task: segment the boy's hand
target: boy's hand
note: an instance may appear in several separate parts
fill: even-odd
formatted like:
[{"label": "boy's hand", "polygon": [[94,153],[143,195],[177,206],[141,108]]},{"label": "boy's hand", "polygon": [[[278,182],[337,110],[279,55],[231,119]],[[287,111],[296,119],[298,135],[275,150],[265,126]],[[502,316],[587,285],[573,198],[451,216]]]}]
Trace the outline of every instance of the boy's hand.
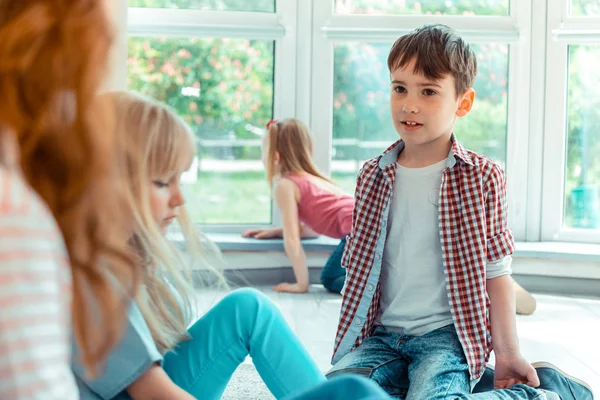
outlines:
[{"label": "boy's hand", "polygon": [[538,387],[540,384],[536,371],[521,355],[510,357],[503,357],[496,355],[495,380],[495,389],[506,389],[510,388],[516,384],[525,384],[532,387]]}]

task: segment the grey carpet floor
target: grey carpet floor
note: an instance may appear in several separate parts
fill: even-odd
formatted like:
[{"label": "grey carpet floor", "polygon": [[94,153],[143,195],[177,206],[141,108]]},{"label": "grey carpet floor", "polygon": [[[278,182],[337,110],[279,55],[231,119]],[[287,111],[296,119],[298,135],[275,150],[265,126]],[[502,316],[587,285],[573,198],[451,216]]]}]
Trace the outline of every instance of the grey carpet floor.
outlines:
[{"label": "grey carpet floor", "polygon": [[252,363],[243,363],[235,371],[222,397],[222,400],[274,400],[273,396],[267,388]]}]

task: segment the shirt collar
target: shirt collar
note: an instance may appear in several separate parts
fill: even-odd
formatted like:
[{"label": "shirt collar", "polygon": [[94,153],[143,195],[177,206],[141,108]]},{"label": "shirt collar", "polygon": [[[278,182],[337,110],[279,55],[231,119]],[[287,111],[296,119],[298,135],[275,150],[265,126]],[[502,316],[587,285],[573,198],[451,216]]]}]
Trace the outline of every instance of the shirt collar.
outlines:
[{"label": "shirt collar", "polygon": [[[472,160],[467,153],[466,149],[456,140],[454,133],[451,138],[452,144],[447,160],[447,167],[452,168],[456,163],[456,159],[459,159],[465,163],[472,166],[473,164]],[[404,140],[399,140],[391,146],[380,156],[378,164],[380,169],[384,170],[395,163],[400,153],[404,149],[405,145]]]}]

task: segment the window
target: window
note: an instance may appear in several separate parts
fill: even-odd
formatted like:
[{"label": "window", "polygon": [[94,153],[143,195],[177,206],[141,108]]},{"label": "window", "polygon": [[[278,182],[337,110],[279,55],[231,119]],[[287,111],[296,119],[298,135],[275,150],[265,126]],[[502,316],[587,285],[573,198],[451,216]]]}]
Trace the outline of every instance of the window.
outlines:
[{"label": "window", "polygon": [[[349,192],[353,192],[357,171],[364,161],[379,154],[398,138],[390,117],[389,103],[390,85],[387,57],[392,44],[400,36],[424,24],[441,23],[452,27],[473,46],[478,58],[478,74],[474,86],[476,98],[473,110],[466,118],[460,118],[454,129],[458,139],[466,147],[493,158],[505,169],[509,178],[509,218],[516,237],[522,241],[526,233],[526,221],[524,215],[526,207],[527,176],[522,173],[527,164],[527,148],[517,133],[527,129],[529,115],[527,106],[529,100],[530,64],[527,60],[531,51],[526,38],[521,40],[531,22],[531,9],[524,2],[510,1],[416,1],[338,0],[334,2],[314,2],[314,24],[321,27],[323,34],[313,36],[313,52],[312,59],[313,89],[323,94],[313,93],[312,102],[311,126],[318,137],[329,131],[330,140],[322,139],[321,146],[315,148],[315,158],[319,166],[331,174],[333,180]],[[513,174],[519,178],[510,181]]]},{"label": "window", "polygon": [[570,14],[576,17],[580,17],[600,16],[600,3],[596,0],[570,0]]},{"label": "window", "polygon": [[406,0],[400,1],[378,0],[335,0],[335,12],[339,14],[414,14],[437,15],[463,15],[467,16],[478,15],[484,15],[505,16],[509,14],[509,0],[488,0],[484,1],[476,0]]},{"label": "window", "polygon": [[198,162],[187,176],[188,203],[194,222],[233,224],[270,223],[270,193],[265,181],[260,151],[260,137],[262,129],[272,116],[273,102],[273,62],[274,46],[272,41],[255,41],[244,39],[206,39],[131,38],[129,44],[129,65],[128,88],[149,95],[173,107],[193,129],[198,140]]},{"label": "window", "polygon": [[129,41],[128,88],[159,98],[176,109],[190,125],[198,138],[197,163],[185,177],[188,202],[195,222],[210,225],[204,231],[242,231],[248,225],[279,225],[278,213],[272,202],[260,156],[260,142],[267,120],[294,117],[307,122],[313,133],[315,163],[348,193],[354,191],[357,170],[368,159],[379,154],[399,137],[390,118],[389,101],[390,89],[387,56],[393,42],[402,34],[427,23],[442,23],[452,27],[473,46],[478,58],[478,75],[475,82],[476,100],[471,114],[458,120],[454,131],[462,144],[499,162],[507,174],[510,224],[518,241],[568,241],[600,243],[600,137],[596,127],[600,126],[600,73],[593,67],[600,64],[600,3],[596,0],[255,0],[129,0]]},{"label": "window", "polygon": [[156,98],[172,107],[191,127],[197,138],[196,158],[190,170],[182,177],[188,208],[195,223],[211,226],[206,231],[241,231],[249,225],[267,225],[277,223],[261,157],[260,144],[266,123],[276,115],[292,115],[295,108],[295,82],[284,75],[296,62],[295,38],[285,34],[287,29],[297,29],[291,17],[296,8],[289,0],[282,1],[264,0],[249,2],[235,0],[130,0],[128,12],[128,61],[127,88]]},{"label": "window", "polygon": [[254,0],[250,1],[244,0],[129,0],[129,7],[159,8],[191,9],[212,10],[235,11],[265,12],[270,13],[275,11],[275,0]]},{"label": "window", "polygon": [[550,30],[547,40],[545,121],[542,214],[541,239],[600,243],[600,159],[597,152],[600,148],[600,138],[597,127],[600,122],[600,94],[597,89],[600,82],[600,73],[595,66],[600,60],[600,36],[597,31],[598,21],[598,2],[585,0],[565,0],[563,7],[548,7],[548,23]]},{"label": "window", "polygon": [[600,45],[570,45],[568,52],[568,86],[567,109],[567,143],[565,185],[565,204],[563,224],[569,228],[592,229],[600,229],[600,156],[600,134],[598,130],[600,123],[600,71],[597,67],[600,63]]}]

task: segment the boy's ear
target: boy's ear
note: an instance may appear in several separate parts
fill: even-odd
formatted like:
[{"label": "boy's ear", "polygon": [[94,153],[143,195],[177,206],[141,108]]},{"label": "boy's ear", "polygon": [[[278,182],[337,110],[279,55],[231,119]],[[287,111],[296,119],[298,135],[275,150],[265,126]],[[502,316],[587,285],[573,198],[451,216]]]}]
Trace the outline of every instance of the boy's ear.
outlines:
[{"label": "boy's ear", "polygon": [[459,117],[463,117],[467,115],[471,110],[474,102],[475,96],[475,92],[473,88],[467,88],[461,96],[459,106],[455,114]]}]

